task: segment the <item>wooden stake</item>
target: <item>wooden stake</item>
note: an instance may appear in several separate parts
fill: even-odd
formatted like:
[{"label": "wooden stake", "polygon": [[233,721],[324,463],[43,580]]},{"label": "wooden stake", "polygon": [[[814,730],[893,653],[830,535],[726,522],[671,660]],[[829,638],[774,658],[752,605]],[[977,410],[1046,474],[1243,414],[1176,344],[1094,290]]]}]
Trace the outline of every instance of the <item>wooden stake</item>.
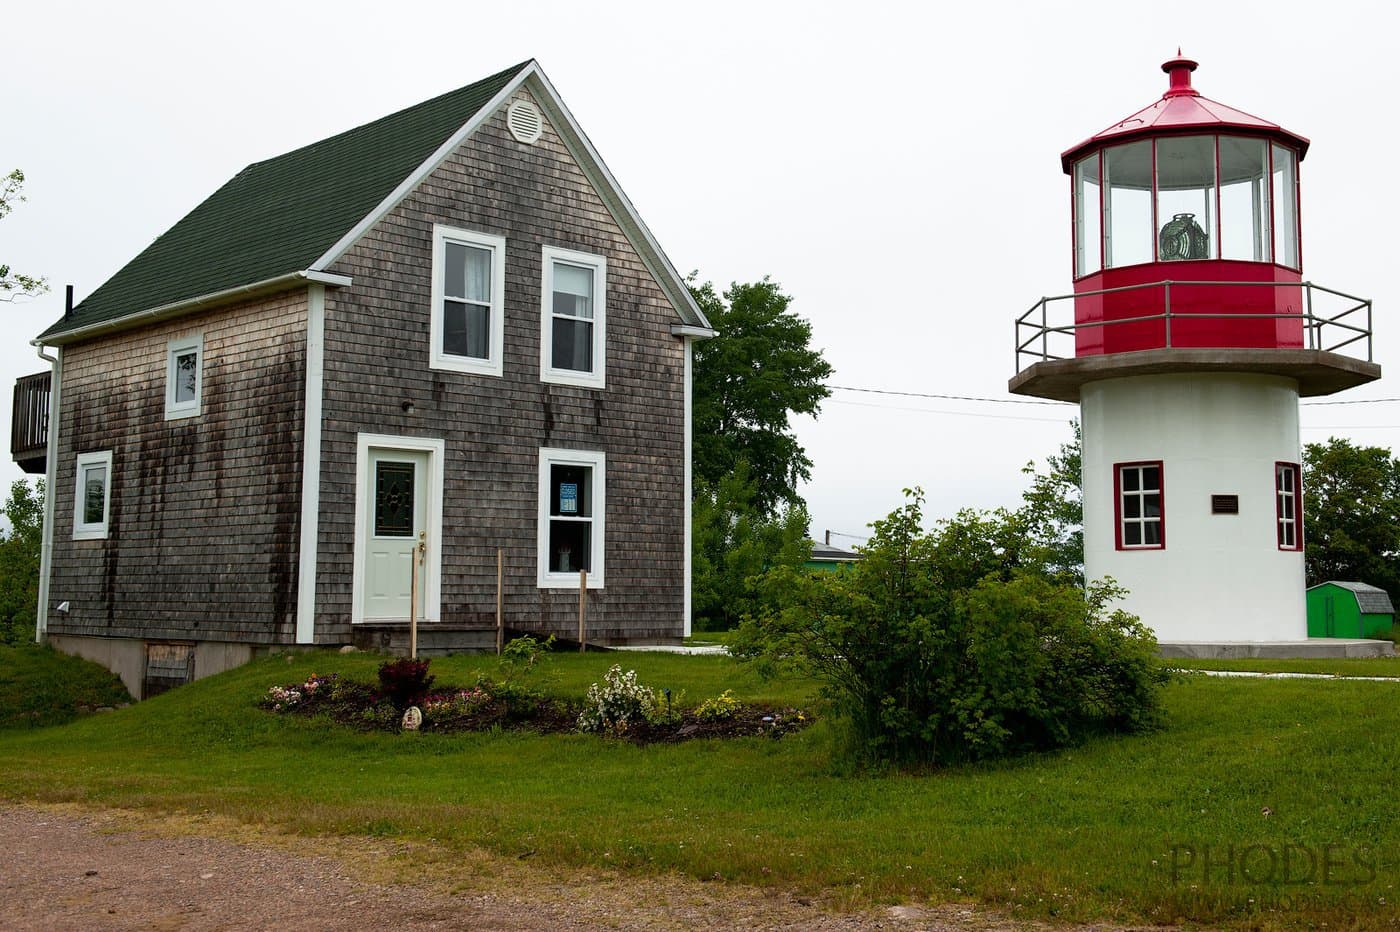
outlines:
[{"label": "wooden stake", "polygon": [[498,548],[498,554],[496,584],[496,621],[497,625],[496,640],[496,649],[498,655],[502,654],[504,637],[503,616],[503,549]]},{"label": "wooden stake", "polygon": [[587,597],[587,570],[580,570],[580,586],[578,620],[578,630],[579,650],[582,654],[586,651],[585,630],[586,603]]}]

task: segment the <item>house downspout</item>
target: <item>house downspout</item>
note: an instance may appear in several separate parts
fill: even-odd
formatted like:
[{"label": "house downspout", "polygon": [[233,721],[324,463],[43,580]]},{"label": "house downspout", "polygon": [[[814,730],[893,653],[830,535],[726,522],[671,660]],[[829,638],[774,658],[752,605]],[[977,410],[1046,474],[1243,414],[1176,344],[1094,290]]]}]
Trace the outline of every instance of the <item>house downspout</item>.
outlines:
[{"label": "house downspout", "polygon": [[683,481],[684,519],[684,553],[683,637],[690,637],[692,633],[692,593],[693,555],[692,502],[693,444],[692,411],[693,390],[692,363],[694,337],[683,337],[684,351],[683,376],[684,425],[684,476]]},{"label": "house downspout", "polygon": [[39,358],[51,364],[51,381],[46,444],[46,463],[45,492],[38,594],[36,609],[36,642],[42,644],[47,640],[47,620],[54,531],[55,494],[62,367],[62,349],[57,347],[55,357],[44,354],[44,345],[32,340]]}]

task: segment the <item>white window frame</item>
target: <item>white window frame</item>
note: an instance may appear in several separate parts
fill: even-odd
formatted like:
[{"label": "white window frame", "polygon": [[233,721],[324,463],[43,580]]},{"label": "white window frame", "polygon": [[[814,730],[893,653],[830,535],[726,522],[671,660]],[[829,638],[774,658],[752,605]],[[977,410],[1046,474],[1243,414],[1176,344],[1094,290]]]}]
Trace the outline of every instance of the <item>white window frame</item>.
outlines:
[{"label": "white window frame", "polygon": [[[501,236],[434,224],[432,236],[432,293],[429,365],[431,369],[463,372],[500,377],[503,373],[503,301],[505,286],[506,240]],[[445,284],[445,247],[448,242],[487,250],[491,253],[490,294],[488,309],[490,317],[488,340],[488,356],[484,359],[443,352]]]},{"label": "white window frame", "polygon": [[[549,246],[542,246],[541,325],[540,353],[541,381],[545,382],[596,388],[605,388],[606,306],[607,274],[605,257]],[[556,262],[591,269],[594,277],[593,320],[593,372],[552,368],[553,274]]]},{"label": "white window frame", "polygon": [[[165,420],[172,420],[199,416],[202,411],[203,368],[204,358],[202,333],[170,340],[167,345],[165,407]],[[179,356],[186,355],[192,350],[196,354],[194,399],[186,401],[176,401],[176,361]]]},{"label": "white window frame", "polygon": [[[78,454],[76,458],[74,488],[74,515],[73,540],[107,539],[109,535],[110,504],[112,495],[113,475],[113,455],[111,450]],[[103,514],[100,522],[87,522],[83,521],[85,500],[84,481],[86,470],[95,466],[103,466],[106,471],[106,483],[104,491]]]},{"label": "white window frame", "polygon": [[587,578],[587,589],[602,589],[604,585],[605,526],[606,504],[606,458],[604,452],[554,448],[541,448],[539,457],[537,554],[538,584],[540,588],[577,588],[579,584],[579,572],[556,573],[549,571],[550,479],[551,467],[556,465],[583,466],[592,468],[592,528],[590,536],[590,567]]}]

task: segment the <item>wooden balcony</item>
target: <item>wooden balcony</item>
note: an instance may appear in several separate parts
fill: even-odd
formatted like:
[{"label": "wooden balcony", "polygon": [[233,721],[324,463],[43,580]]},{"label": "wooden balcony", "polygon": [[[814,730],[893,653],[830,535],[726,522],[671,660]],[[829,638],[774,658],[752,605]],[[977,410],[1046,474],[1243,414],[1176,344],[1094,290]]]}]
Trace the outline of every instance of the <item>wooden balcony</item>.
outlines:
[{"label": "wooden balcony", "polygon": [[12,416],[12,429],[11,450],[14,461],[24,472],[33,474],[46,472],[49,409],[51,385],[51,373],[46,371],[19,378],[15,383]]}]

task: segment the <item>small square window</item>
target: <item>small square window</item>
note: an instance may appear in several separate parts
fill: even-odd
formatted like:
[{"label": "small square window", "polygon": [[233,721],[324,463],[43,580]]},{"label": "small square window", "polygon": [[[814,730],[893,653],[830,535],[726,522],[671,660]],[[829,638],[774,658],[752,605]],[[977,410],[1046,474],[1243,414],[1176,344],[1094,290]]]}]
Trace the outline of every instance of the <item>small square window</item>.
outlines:
[{"label": "small square window", "polygon": [[165,419],[169,420],[199,416],[202,408],[202,334],[169,341],[167,351]]},{"label": "small square window", "polygon": [[600,388],[605,386],[604,368],[606,317],[606,258],[545,246],[542,251],[542,304],[541,377],[543,381]]},{"label": "small square window", "polygon": [[540,457],[539,506],[539,586],[543,588],[578,587],[580,571],[588,571],[588,588],[603,588],[605,472],[605,455],[600,452],[542,449]]},{"label": "small square window", "polygon": [[453,228],[438,224],[433,226],[433,266],[430,367],[497,376],[502,373],[504,267],[506,243],[504,237]]},{"label": "small square window", "polygon": [[112,473],[112,451],[101,451],[77,455],[75,475],[74,516],[73,539],[79,540],[108,538]]}]

